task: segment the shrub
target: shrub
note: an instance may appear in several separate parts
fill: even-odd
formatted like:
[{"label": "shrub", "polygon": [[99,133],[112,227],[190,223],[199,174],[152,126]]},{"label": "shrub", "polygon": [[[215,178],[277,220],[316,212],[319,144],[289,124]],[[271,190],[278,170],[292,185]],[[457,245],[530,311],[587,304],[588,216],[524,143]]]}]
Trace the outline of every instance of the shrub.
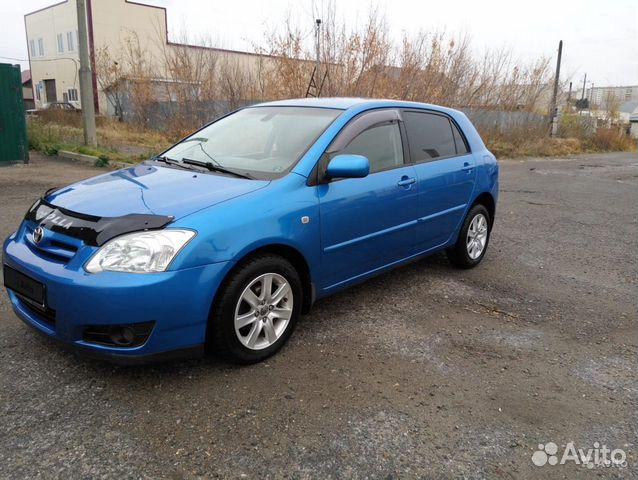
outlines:
[{"label": "shrub", "polygon": [[60,149],[59,145],[55,144],[44,144],[41,149],[42,152],[47,155],[52,156],[57,155]]},{"label": "shrub", "polygon": [[585,118],[576,114],[570,113],[566,113],[559,116],[558,129],[558,136],[565,138],[572,138],[585,139],[588,135],[588,130],[587,123]]},{"label": "shrub", "polygon": [[100,155],[96,161],[95,162],[95,166],[98,167],[103,167],[108,166],[110,162],[110,158],[108,156],[104,155]]}]

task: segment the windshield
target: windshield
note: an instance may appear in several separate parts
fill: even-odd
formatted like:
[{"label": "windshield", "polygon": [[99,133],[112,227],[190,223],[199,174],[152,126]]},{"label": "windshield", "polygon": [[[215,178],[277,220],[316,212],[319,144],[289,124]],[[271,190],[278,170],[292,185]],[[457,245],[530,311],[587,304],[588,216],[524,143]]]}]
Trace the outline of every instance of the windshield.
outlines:
[{"label": "windshield", "polygon": [[291,168],[329,125],[342,111],[333,109],[298,107],[255,107],[241,110],[217,121],[202,129],[165,152],[163,156],[177,161],[186,160],[213,164],[224,169],[250,173],[254,176],[270,178],[277,177]]}]

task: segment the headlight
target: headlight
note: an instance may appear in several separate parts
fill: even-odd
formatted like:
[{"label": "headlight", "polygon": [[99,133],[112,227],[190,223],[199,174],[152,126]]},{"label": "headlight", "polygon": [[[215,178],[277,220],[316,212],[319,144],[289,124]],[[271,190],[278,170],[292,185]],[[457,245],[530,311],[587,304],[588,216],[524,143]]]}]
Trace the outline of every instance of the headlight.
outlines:
[{"label": "headlight", "polygon": [[186,243],[196,234],[193,230],[165,229],[164,230],[137,232],[120,236],[109,241],[100,248],[91,258],[85,267],[86,272],[95,273],[103,271],[132,272],[137,273],[148,273],[165,271],[172,260]]}]

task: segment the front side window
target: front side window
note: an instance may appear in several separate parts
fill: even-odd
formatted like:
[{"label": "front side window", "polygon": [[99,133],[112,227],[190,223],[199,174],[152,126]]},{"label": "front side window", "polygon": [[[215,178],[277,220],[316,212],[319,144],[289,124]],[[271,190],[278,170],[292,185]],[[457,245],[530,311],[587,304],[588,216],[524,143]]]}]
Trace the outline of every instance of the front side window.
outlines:
[{"label": "front side window", "polygon": [[319,136],[343,111],[335,109],[299,107],[254,107],[244,109],[221,119],[202,129],[166,151],[163,155],[174,160],[189,159],[243,172],[248,172],[258,177],[271,178],[280,176],[294,165]]},{"label": "front side window", "polygon": [[68,100],[71,101],[78,101],[78,93],[77,89],[73,88],[68,90]]},{"label": "front side window", "polygon": [[348,146],[339,153],[344,154],[351,154],[362,155],[368,158],[370,165],[370,173],[395,168],[404,164],[403,149],[399,125],[395,122],[387,124],[380,125],[367,129],[352,140]]},{"label": "front side window", "polygon": [[62,34],[58,34],[57,37],[57,49],[58,53],[64,53],[64,41],[63,36]]},{"label": "front side window", "polygon": [[456,155],[455,141],[453,135],[452,125],[447,117],[435,114],[415,112],[404,112],[403,116],[407,132],[411,155],[413,162],[420,162],[448,156]]},{"label": "front side window", "polygon": [[36,45],[34,40],[30,40],[29,43],[30,49],[30,53],[31,57],[35,57],[36,55]]},{"label": "front side window", "polygon": [[38,42],[38,55],[41,57],[45,55],[44,48],[44,43],[42,38],[39,38],[37,42]]}]

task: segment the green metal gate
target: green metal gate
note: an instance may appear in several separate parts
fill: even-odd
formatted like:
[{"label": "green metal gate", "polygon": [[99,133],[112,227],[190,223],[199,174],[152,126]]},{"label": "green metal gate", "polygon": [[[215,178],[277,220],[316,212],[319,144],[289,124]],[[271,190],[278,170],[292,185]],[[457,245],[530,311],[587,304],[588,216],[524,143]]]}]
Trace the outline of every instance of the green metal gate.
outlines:
[{"label": "green metal gate", "polygon": [[20,66],[0,63],[0,166],[19,161],[28,162],[28,150],[26,130],[25,112],[23,100]]}]

